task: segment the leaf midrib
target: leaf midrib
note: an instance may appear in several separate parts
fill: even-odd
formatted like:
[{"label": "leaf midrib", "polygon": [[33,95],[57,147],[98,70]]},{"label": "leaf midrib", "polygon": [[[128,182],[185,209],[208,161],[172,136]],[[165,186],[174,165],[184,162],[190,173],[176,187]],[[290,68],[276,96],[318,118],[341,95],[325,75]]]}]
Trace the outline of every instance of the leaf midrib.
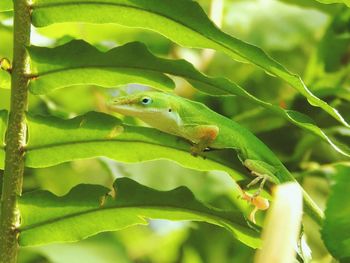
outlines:
[{"label": "leaf midrib", "polygon": [[62,72],[66,71],[84,69],[94,69],[98,68],[109,69],[115,69],[113,68],[120,69],[127,69],[140,70],[158,73],[165,75],[164,74],[163,72],[152,69],[142,68],[144,67],[126,66],[122,66],[124,65],[119,66],[115,66],[97,65],[89,65],[87,66],[78,66],[62,68],[51,70],[40,73],[40,72],[31,74],[33,75],[30,76],[35,79],[37,78],[40,79],[40,77],[48,75]]},{"label": "leaf midrib", "polygon": [[[209,81],[203,81],[203,79],[198,78],[194,78],[190,76],[183,74],[177,74],[173,73],[168,70],[168,72],[163,72],[159,70],[133,66],[114,66],[94,65],[91,65],[87,66],[77,66],[51,70],[41,73],[34,73],[30,76],[34,79],[40,80],[40,77],[45,76],[50,74],[54,74],[66,71],[84,69],[93,69],[98,68],[109,69],[123,69],[142,70],[147,72],[151,72],[161,74],[165,76],[168,74],[173,76],[177,76],[185,79],[189,81],[195,81],[218,89],[229,94],[230,95],[239,96],[245,98],[247,98],[243,96],[234,94],[234,93],[227,91],[223,89],[218,85],[216,85]],[[211,78],[208,76],[202,76],[205,78]],[[234,85],[232,84],[230,83],[230,85]]]},{"label": "leaf midrib", "polygon": [[[82,144],[91,143],[110,142],[126,142],[124,143],[132,142],[145,143],[173,149],[179,150],[180,149],[175,147],[169,146],[164,146],[164,145],[151,142],[149,142],[138,140],[131,140],[127,139],[123,140],[117,139],[107,139],[103,138],[105,139],[95,139],[80,141],[70,141],[66,142],[50,143],[44,145],[34,146],[30,146],[30,141],[28,145],[28,146],[24,148],[27,152],[28,151],[38,150],[46,148],[51,148],[69,145],[72,144]],[[185,150],[181,150],[179,151],[183,151]]]},{"label": "leaf midrib", "polygon": [[[135,209],[140,208],[165,210],[166,209],[169,211],[175,210],[175,212],[179,210],[186,212],[194,213],[204,217],[208,217],[212,219],[216,222],[220,221],[224,221],[230,225],[233,223],[242,227],[246,228],[248,227],[238,222],[233,222],[226,218],[217,216],[211,213],[207,213],[202,211],[194,210],[189,209],[191,208],[183,208],[179,206],[171,205],[162,206],[161,204],[157,205],[131,205],[113,206],[102,208],[95,208],[63,216],[50,219],[23,227],[20,227],[19,230],[21,232],[28,231],[28,230],[43,226],[57,222],[62,220],[66,220],[72,218],[77,217],[91,213],[97,212],[98,211],[102,211],[116,209]],[[218,211],[216,212],[226,212],[224,211]],[[207,209],[211,209],[208,206]]]}]

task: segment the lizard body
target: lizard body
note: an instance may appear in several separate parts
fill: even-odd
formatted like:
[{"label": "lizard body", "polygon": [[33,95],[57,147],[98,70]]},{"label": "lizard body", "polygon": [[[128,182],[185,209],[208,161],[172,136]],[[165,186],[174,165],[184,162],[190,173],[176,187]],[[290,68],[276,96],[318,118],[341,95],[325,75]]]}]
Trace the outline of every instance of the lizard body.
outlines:
[{"label": "lizard body", "polygon": [[[208,148],[217,149],[231,148],[236,150],[238,157],[242,164],[250,170],[253,175],[258,176],[248,186],[261,181],[258,195],[266,180],[268,180],[275,184],[291,181],[296,181],[293,177],[281,162],[275,155],[264,143],[248,130],[232,120],[219,114],[200,103],[196,102],[175,95],[159,92],[147,91],[113,99],[110,108],[114,111],[129,116],[137,117],[152,127],[167,133],[175,135],[186,139],[193,144],[191,151],[194,155],[199,154]],[[316,220],[320,221],[323,212],[318,211],[317,207],[304,191],[305,205],[310,207]]]}]

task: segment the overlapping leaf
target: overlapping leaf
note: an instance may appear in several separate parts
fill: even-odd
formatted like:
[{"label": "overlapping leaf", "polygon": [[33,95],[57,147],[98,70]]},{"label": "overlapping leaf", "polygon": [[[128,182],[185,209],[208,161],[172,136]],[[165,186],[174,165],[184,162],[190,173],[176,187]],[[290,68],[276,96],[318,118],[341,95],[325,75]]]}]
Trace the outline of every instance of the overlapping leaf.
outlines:
[{"label": "overlapping leaf", "polygon": [[127,162],[138,162],[157,159],[170,159],[186,167],[207,171],[212,170],[221,170],[226,171],[232,175],[235,179],[241,179],[241,176],[235,172],[237,168],[234,163],[234,156],[229,156],[229,159],[225,159],[214,153],[208,153],[206,159],[194,157],[190,153],[190,144],[184,140],[177,137],[162,133],[153,129],[142,127],[124,125],[116,118],[106,114],[91,112],[85,115],[77,117],[69,120],[65,120],[53,117],[36,117],[28,116],[28,126],[29,138],[26,150],[26,165],[33,168],[46,167],[73,160],[104,156],[118,161]]},{"label": "overlapping leaf", "polygon": [[164,74],[164,73],[184,78],[192,85],[199,90],[208,94],[215,95],[235,95],[240,96],[258,105],[266,108],[297,126],[314,134],[325,141],[331,144],[333,148],[345,155],[350,156],[350,150],[346,147],[333,141],[307,116],[297,112],[285,110],[279,107],[263,101],[255,97],[233,82],[223,78],[212,78],[204,75],[199,72],[189,63],[183,60],[176,61],[157,57],[150,53],[144,45],[140,43],[130,43],[120,47],[115,48],[105,53],[82,41],[73,41],[65,45],[53,49],[38,47],[32,47],[28,48],[31,59],[31,69],[34,76],[30,84],[31,91],[35,94],[42,94],[61,87],[69,86],[75,84],[93,84],[108,87],[113,87],[117,84],[138,83],[155,87],[164,90],[174,85],[171,79]]},{"label": "overlapping leaf", "polygon": [[115,23],[127,26],[144,28],[156,31],[183,46],[201,48],[209,48],[224,52],[235,59],[242,61],[250,62],[262,68],[267,72],[280,78],[287,82],[305,96],[312,105],[320,107],[344,125],[349,126],[345,119],[339,114],[337,110],[315,96],[307,88],[299,76],[291,73],[280,64],[270,57],[259,48],[242,41],[226,34],[221,31],[210,21],[200,6],[196,2],[189,0],[102,0],[98,1],[92,0],[37,0],[33,5],[32,21],[34,25],[39,27],[61,22],[69,22],[74,21],[79,22],[102,23]]},{"label": "overlapping leaf", "polygon": [[335,167],[333,175],[336,182],[332,188],[332,192],[329,199],[325,213],[326,217],[322,231],[322,236],[327,247],[333,256],[343,262],[350,262],[350,201],[349,197],[350,185],[349,177],[350,171],[350,164],[340,164]]},{"label": "overlapping leaf", "polygon": [[196,200],[192,193],[185,187],[177,188],[171,191],[164,192],[151,189],[126,178],[122,178],[115,181],[116,198],[107,195],[109,189],[95,185],[80,185],[72,189],[66,196],[58,197],[47,191],[38,191],[26,194],[19,199],[19,208],[22,215],[19,239],[20,246],[29,246],[45,244],[55,242],[68,242],[77,241],[100,232],[118,230],[138,224],[147,224],[146,218],[158,219],[203,221],[224,227],[232,233],[237,239],[250,246],[255,248],[260,246],[259,233],[249,228],[245,219],[239,211],[223,211],[208,207]]},{"label": "overlapping leaf", "polygon": [[[31,71],[34,76],[30,83],[30,88],[33,94],[44,94],[54,89],[79,84],[93,84],[108,87],[114,87],[131,83],[138,83],[166,90],[174,87],[173,81],[162,73],[159,66],[152,61],[147,61],[148,57],[144,55],[143,50],[138,50],[135,44],[127,45],[120,49],[114,49],[105,53],[98,51],[97,49],[83,41],[73,41],[65,45],[52,49],[48,48],[32,47],[28,48],[31,59]],[[144,66],[151,62],[151,66]],[[157,67],[157,71],[152,69]]]}]

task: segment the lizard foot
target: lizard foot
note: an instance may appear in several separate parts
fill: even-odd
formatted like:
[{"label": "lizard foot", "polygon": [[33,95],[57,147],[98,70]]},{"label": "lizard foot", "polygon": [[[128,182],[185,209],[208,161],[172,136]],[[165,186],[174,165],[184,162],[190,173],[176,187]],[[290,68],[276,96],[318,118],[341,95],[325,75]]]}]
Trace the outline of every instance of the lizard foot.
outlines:
[{"label": "lizard foot", "polygon": [[256,212],[260,210],[263,211],[268,209],[269,207],[269,202],[267,199],[260,196],[257,196],[251,195],[245,192],[243,192],[242,198],[255,207],[253,209],[250,213],[249,216],[249,220],[256,224],[255,216]]},{"label": "lizard foot", "polygon": [[269,178],[269,176],[267,175],[261,175],[253,171],[252,170],[252,174],[257,176],[257,178],[256,178],[250,182],[247,186],[247,188],[249,188],[254,185],[260,182],[258,190],[253,194],[253,196],[254,198],[259,196],[266,182]]}]

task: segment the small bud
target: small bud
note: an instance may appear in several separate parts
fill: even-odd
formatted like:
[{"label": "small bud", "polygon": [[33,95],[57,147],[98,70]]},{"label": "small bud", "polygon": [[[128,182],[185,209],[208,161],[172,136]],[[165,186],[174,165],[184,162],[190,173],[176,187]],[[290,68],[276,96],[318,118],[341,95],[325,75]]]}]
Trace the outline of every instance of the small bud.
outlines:
[{"label": "small bud", "polygon": [[12,66],[10,62],[7,58],[4,58],[0,59],[0,66],[2,70],[9,72],[11,72],[12,68]]}]

